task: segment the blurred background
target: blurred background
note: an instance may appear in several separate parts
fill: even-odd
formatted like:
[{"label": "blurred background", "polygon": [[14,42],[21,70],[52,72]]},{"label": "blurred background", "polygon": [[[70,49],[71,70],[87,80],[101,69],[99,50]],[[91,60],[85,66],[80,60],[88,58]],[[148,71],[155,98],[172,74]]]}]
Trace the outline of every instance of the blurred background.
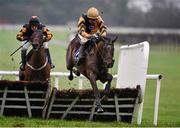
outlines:
[{"label": "blurred background", "polygon": [[[63,29],[70,32],[74,31],[75,33],[78,20],[81,15],[86,12],[89,7],[93,6],[98,8],[105,22],[109,29],[109,34],[116,34],[121,37],[118,39],[123,43],[136,43],[145,40],[147,40],[155,44],[164,42],[167,43],[179,43],[179,35],[180,31],[176,29],[180,28],[180,16],[179,18],[180,10],[180,0],[163,0],[159,1],[155,0],[113,0],[113,2],[110,0],[67,0],[38,0],[34,1],[30,0],[23,1],[25,0],[0,0],[0,26],[10,24],[22,24],[27,23],[29,19],[32,15],[36,15],[40,17],[42,23],[48,25],[57,25],[68,27]],[[59,28],[55,27],[59,30]]]},{"label": "blurred background", "polygon": [[180,0],[159,0],[161,1],[153,0],[113,0],[113,2],[110,0],[67,0],[38,0],[34,1],[30,0],[0,0],[0,24],[22,24],[27,21],[31,15],[38,15],[41,19],[43,23],[48,24],[64,25],[70,23],[76,22],[81,14],[86,12],[89,7],[93,6],[97,7],[103,16],[105,21],[108,26],[121,26],[142,27],[151,28],[149,27],[158,28],[180,28],[180,18],[178,14],[180,13]]}]

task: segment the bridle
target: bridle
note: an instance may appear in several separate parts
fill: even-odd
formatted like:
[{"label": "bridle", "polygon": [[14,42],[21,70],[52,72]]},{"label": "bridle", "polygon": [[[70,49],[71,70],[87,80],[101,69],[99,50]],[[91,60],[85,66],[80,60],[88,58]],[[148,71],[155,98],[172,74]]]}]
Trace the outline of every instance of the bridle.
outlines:
[{"label": "bridle", "polygon": [[[40,35],[34,35],[36,32],[36,30],[31,37],[31,44],[33,48],[32,50],[36,52],[43,46],[43,35],[44,34],[40,33]],[[42,32],[39,30],[38,30],[37,32]],[[33,38],[33,36],[34,36],[34,37]],[[40,38],[41,38],[41,39],[40,40]]]},{"label": "bridle", "polygon": [[[108,63],[109,65],[108,61],[108,58],[105,58],[107,57],[103,55],[107,53],[106,47],[107,49],[108,46],[107,45],[111,46],[109,47],[113,47],[113,45],[110,41],[112,40],[108,40],[108,43],[106,40],[108,39],[102,39],[102,43],[104,44],[100,44],[103,46],[101,47],[103,48],[99,49],[98,53],[99,51],[99,55],[105,67],[110,68],[114,63],[113,54],[112,57],[112,61],[111,59],[112,64],[111,62],[109,66]],[[107,51],[110,52],[112,51]]]},{"label": "bridle", "polygon": [[[43,34],[41,32],[41,35],[36,35],[38,36],[34,35],[33,36],[32,34],[31,40],[31,44],[33,48],[31,49],[35,52],[39,51],[41,47],[43,47]],[[45,62],[41,67],[37,68],[36,68],[27,62],[26,65],[33,70],[38,71],[39,71],[46,67],[46,66],[48,62],[48,58],[46,56],[46,61]],[[36,37],[32,38],[34,36]],[[39,30],[38,32],[40,32]],[[41,36],[42,36],[41,38],[40,36]],[[41,40],[42,42],[40,42]],[[42,39],[39,39],[40,38]],[[33,42],[34,41],[36,42]]]}]

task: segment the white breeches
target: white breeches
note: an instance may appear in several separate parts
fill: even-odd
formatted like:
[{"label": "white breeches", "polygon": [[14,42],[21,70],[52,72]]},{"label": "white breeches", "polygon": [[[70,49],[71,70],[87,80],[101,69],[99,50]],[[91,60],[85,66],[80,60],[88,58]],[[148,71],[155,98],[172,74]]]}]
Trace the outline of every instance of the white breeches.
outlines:
[{"label": "white breeches", "polygon": [[78,35],[79,39],[80,37],[80,42],[81,44],[85,44],[88,40],[88,39],[84,37],[79,34]]}]

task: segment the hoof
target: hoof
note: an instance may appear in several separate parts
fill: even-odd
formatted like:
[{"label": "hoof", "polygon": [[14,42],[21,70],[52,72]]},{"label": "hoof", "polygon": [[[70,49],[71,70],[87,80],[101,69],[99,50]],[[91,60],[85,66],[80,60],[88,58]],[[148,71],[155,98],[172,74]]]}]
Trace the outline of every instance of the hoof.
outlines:
[{"label": "hoof", "polygon": [[75,76],[80,76],[80,72],[77,70],[73,69],[73,72],[77,75]]},{"label": "hoof", "polygon": [[80,76],[80,74],[78,70],[76,74],[78,76]]},{"label": "hoof", "polygon": [[68,78],[69,80],[73,80],[73,76],[71,75],[69,75]]},{"label": "hoof", "polygon": [[104,111],[101,107],[97,109],[97,113],[103,113]]}]

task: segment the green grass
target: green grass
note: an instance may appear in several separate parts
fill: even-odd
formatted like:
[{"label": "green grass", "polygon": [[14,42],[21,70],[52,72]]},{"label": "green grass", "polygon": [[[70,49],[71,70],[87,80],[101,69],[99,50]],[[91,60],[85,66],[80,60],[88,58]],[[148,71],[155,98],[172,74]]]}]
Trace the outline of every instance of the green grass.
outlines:
[{"label": "green grass", "polygon": [[[180,115],[180,110],[177,109],[180,108],[180,100],[179,93],[178,93],[180,89],[180,81],[179,76],[180,70],[179,65],[180,67],[180,61],[179,57],[180,53],[176,52],[166,52],[152,51],[150,54],[149,68],[148,71],[149,74],[154,73],[161,73],[164,77],[161,84],[160,102],[159,107],[159,114],[158,116],[159,122],[167,122],[171,124],[176,124],[176,126],[180,126],[180,119],[178,115]],[[145,99],[144,115],[143,115],[145,120],[151,119],[152,121],[153,115],[153,110],[155,94],[155,82],[148,82],[147,85]]]},{"label": "green grass", "polygon": [[[161,85],[160,101],[159,106],[158,122],[158,126],[180,126],[180,101],[179,91],[180,89],[180,52],[175,51],[171,50],[166,50],[158,49],[158,47],[152,47],[150,50],[149,63],[148,74],[155,74],[159,73],[163,75],[163,79]],[[28,127],[35,126],[50,126],[79,127],[77,126],[86,127],[94,127],[96,126],[101,127],[105,127],[132,126],[136,126],[136,124],[132,125],[122,123],[118,122],[100,122],[78,121],[65,121],[56,119],[56,120],[31,119],[27,118],[13,117],[0,117],[0,126],[24,126]],[[20,50],[12,57],[8,56],[22,44],[16,40],[16,33],[19,31],[1,30],[0,31],[0,70],[18,70],[19,66],[20,56]],[[54,36],[51,42],[49,42],[49,46],[51,53],[52,59],[56,66],[56,67],[53,71],[63,72],[67,72],[65,65],[65,57],[68,41],[66,41],[69,33],[65,32],[63,33],[53,32]],[[156,80],[148,80],[147,82],[145,98],[143,117],[142,126],[153,126],[154,102],[156,87]],[[78,79],[75,79],[71,82],[65,77],[60,78],[60,88],[78,88]],[[117,73],[117,69],[119,50],[118,50],[120,46],[116,46],[115,58],[116,58],[114,68],[110,69],[110,73],[115,74]],[[85,88],[91,88],[88,81],[85,79]],[[3,77],[3,79],[12,79],[12,77]],[[116,81],[113,81],[113,86],[115,86]],[[98,86],[102,89],[102,84]],[[168,46],[163,46],[163,49],[167,47]]]},{"label": "green grass", "polygon": [[0,117],[0,122],[1,122],[0,126],[3,127],[7,126],[12,127],[53,127],[72,127],[112,127],[127,126],[131,126],[130,124],[117,122],[95,122],[85,121],[71,120],[71,121],[55,119],[50,119],[46,120],[33,118],[30,119],[30,118],[11,117]]}]

